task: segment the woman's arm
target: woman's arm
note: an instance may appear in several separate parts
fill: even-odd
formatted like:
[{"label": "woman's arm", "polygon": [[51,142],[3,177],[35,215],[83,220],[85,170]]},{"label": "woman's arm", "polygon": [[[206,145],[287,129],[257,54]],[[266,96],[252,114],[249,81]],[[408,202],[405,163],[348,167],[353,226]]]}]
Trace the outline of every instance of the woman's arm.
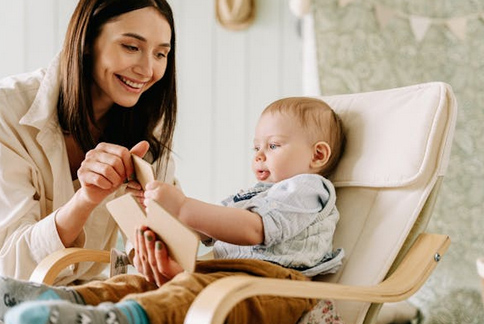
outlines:
[{"label": "woman's arm", "polygon": [[247,210],[206,203],[192,198],[187,197],[179,190],[173,186],[156,181],[148,183],[145,194],[145,199],[152,199],[156,201],[171,214],[177,217],[188,226],[197,231],[209,237],[229,243],[240,245],[252,245],[261,244],[264,240],[264,229],[261,217],[257,214]]},{"label": "woman's arm", "polygon": [[94,149],[88,152],[78,171],[78,177],[82,187],[75,194],[58,212],[55,220],[58,233],[61,240],[65,247],[71,247],[80,234],[92,211],[109,195],[118,189],[130,176],[134,171],[131,159],[131,153],[141,156],[145,154],[149,147],[148,143],[143,141],[134,146],[131,151],[121,146],[105,143],[101,143]]}]

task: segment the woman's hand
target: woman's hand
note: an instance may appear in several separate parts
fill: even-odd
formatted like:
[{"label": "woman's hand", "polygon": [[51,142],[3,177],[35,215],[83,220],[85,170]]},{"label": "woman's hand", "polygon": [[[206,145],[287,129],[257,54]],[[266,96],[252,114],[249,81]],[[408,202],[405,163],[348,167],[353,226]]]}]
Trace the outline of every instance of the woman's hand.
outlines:
[{"label": "woman's hand", "polygon": [[[134,174],[134,169],[131,158],[131,154],[135,154],[141,157],[148,151],[149,145],[147,141],[142,141],[133,147],[130,151],[126,148],[118,145],[106,143],[101,143],[87,153],[77,173],[81,185],[82,195],[86,202],[94,205],[98,204],[110,194],[116,190]],[[132,183],[130,188],[141,188]]]},{"label": "woman's hand", "polygon": [[183,272],[182,267],[169,256],[165,244],[160,240],[156,238],[156,234],[147,227],[143,227],[137,230],[135,248],[134,265],[138,271],[145,276],[146,280],[155,284],[159,287],[171,279],[179,273]]},{"label": "woman's hand", "polygon": [[77,172],[81,187],[69,201],[63,206],[58,211],[55,219],[57,231],[61,240],[65,247],[70,247],[82,232],[84,226],[90,216],[93,209],[97,206],[110,194],[119,188],[125,181],[129,177],[133,174],[134,170],[131,158],[131,154],[135,154],[139,156],[143,156],[149,148],[149,143],[144,140],[133,147],[130,152],[127,148],[118,145],[103,143],[98,144],[94,149],[89,151]]}]

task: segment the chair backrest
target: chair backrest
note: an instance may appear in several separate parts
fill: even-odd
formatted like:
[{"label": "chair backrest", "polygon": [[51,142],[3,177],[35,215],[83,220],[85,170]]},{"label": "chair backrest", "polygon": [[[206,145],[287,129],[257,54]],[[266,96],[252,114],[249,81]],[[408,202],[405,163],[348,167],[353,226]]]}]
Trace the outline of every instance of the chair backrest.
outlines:
[{"label": "chair backrest", "polygon": [[[425,205],[432,191],[446,170],[456,121],[457,107],[455,97],[450,86],[440,81],[399,88],[372,92],[321,97],[341,116],[347,134],[347,149],[332,179],[337,189],[337,203],[341,216],[334,239],[334,248],[343,247],[346,255],[342,268],[336,274],[316,279],[354,285],[374,285],[382,281],[388,274],[404,245],[425,228],[428,220],[418,219],[423,209],[427,218],[432,208],[432,204]],[[371,303],[336,301],[336,308],[346,323],[363,323],[370,309]]]}]

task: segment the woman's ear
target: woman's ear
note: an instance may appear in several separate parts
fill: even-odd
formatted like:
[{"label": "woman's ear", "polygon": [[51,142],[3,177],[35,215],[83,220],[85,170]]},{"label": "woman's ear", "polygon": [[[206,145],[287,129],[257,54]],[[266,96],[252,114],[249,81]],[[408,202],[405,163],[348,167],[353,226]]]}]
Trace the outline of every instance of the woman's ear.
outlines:
[{"label": "woman's ear", "polygon": [[323,141],[321,141],[314,144],[313,149],[313,157],[311,163],[311,167],[316,169],[320,169],[328,162],[331,155],[331,149],[328,143]]}]

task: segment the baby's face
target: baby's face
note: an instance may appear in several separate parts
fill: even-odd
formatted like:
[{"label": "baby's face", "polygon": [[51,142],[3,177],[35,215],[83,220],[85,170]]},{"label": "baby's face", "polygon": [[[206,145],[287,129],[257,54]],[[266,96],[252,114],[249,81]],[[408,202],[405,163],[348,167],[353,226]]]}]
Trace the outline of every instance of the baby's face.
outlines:
[{"label": "baby's face", "polygon": [[252,169],[257,179],[262,182],[276,183],[302,173],[315,173],[311,168],[311,163],[313,156],[313,145],[310,143],[305,131],[302,130],[299,125],[294,119],[287,115],[279,113],[265,113],[260,118],[256,127],[254,142],[254,158],[252,162]]}]

